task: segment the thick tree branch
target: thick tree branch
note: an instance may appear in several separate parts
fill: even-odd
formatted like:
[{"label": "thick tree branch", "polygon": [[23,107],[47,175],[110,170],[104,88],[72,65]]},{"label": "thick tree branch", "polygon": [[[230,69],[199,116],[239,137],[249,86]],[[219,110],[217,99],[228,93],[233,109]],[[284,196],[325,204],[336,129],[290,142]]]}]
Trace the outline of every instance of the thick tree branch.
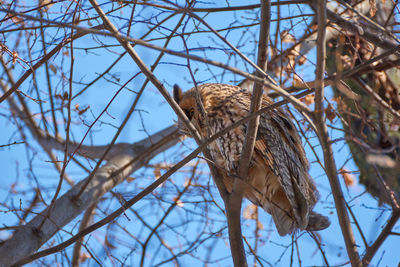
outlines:
[{"label": "thick tree branch", "polygon": [[78,201],[73,200],[75,196],[86,181],[86,179],[77,184],[55,202],[54,208],[49,218],[44,224],[39,232],[37,228],[43,220],[43,215],[47,214],[47,209],[40,214],[36,216],[27,224],[23,226],[14,234],[12,238],[4,243],[0,248],[0,266],[8,266],[17,261],[36,251],[56,233],[63,227],[84,211],[91,205],[97,202],[100,197],[120,183],[133,172],[145,165],[149,160],[161,152],[175,145],[178,141],[178,134],[175,126],[171,126],[137,143],[131,147],[126,147],[125,151],[111,159],[107,164],[100,168],[83,193]]},{"label": "thick tree branch", "polygon": [[[246,182],[248,182],[248,171],[253,152],[255,142],[259,123],[259,116],[256,116],[248,122],[245,140],[241,154],[238,171],[239,179],[235,178],[233,189],[225,201],[225,205],[227,212],[228,227],[231,250],[232,255],[235,266],[247,266],[247,263],[243,243],[241,227],[241,212],[242,200]],[[267,49],[269,37],[270,19],[270,0],[261,0],[261,17],[258,50],[257,66],[264,72],[266,71],[267,57]],[[249,115],[258,111],[261,107],[263,92],[263,85],[254,82],[254,84]],[[256,76],[265,79],[264,75],[260,72],[256,72]]]}]

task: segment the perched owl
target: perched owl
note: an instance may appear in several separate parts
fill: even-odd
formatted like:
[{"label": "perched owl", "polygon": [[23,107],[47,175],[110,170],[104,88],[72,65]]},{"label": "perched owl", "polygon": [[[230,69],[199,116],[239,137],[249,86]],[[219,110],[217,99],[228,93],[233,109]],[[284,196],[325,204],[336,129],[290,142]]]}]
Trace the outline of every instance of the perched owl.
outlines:
[{"label": "perched owl", "polygon": [[[244,194],[252,203],[261,207],[271,215],[278,231],[281,236],[294,233],[298,230],[318,231],[328,227],[330,223],[328,218],[312,211],[318,197],[318,193],[312,179],[308,173],[309,165],[300,138],[294,125],[281,109],[275,108],[261,115],[253,154],[248,174],[247,183]],[[251,92],[233,85],[219,84],[205,84],[197,87],[198,91],[194,87],[183,94],[178,86],[174,86],[174,98],[204,139],[209,137],[248,115],[251,101]],[[237,174],[241,152],[246,133],[246,123],[225,134],[209,145],[209,149],[217,167],[223,170],[224,184],[228,192],[232,191],[234,180]],[[272,104],[272,100],[263,95],[262,108]],[[178,121],[178,126],[183,133],[190,135],[182,122]]]}]

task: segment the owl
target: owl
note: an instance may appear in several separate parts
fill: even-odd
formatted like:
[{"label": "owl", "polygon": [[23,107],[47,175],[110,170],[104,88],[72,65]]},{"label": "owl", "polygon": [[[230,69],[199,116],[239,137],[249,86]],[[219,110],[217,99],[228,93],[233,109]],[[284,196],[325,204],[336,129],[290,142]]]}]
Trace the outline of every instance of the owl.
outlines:
[{"label": "owl", "polygon": [[[244,192],[244,196],[256,205],[261,207],[271,215],[279,234],[282,236],[295,233],[300,230],[317,231],[327,228],[330,224],[329,218],[312,211],[318,199],[318,192],[313,180],[308,173],[309,165],[300,138],[294,125],[284,112],[278,107],[260,115],[260,121],[257,135]],[[216,83],[210,83],[197,86],[184,93],[176,84],[174,88],[174,98],[203,138],[208,138],[248,115],[251,102],[251,92],[236,86]],[[246,133],[246,123],[219,137],[208,146],[215,165],[223,172],[223,182],[228,192],[232,191],[235,177],[238,177],[238,171],[239,161]],[[270,106],[273,102],[267,96],[263,96],[262,107]],[[178,127],[185,134],[191,136],[182,121],[178,121]]]}]

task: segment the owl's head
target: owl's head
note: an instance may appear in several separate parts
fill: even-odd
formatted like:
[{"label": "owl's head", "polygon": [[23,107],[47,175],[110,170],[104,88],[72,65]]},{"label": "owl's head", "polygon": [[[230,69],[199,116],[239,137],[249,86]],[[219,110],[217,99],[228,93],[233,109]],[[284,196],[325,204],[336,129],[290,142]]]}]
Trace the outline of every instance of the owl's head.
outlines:
[{"label": "owl's head", "polygon": [[[188,118],[193,124],[199,132],[202,137],[208,137],[209,130],[208,132],[209,119],[224,115],[225,113],[230,116],[233,116],[232,112],[234,109],[239,116],[246,116],[248,113],[248,107],[250,104],[250,93],[245,89],[235,86],[218,83],[206,83],[193,88],[183,93],[181,89],[178,85],[174,85],[173,93],[174,99],[185,113]],[[183,121],[178,120],[178,127],[182,133],[191,136]],[[230,111],[226,113],[227,108]]]},{"label": "owl's head", "polygon": [[[179,105],[186,115],[187,117],[202,135],[201,126],[202,124],[199,119],[199,106],[197,103],[196,98],[195,91],[192,89],[183,93],[181,88],[175,84],[173,90],[173,95],[174,99]],[[178,127],[181,132],[186,135],[191,136],[190,133],[186,127],[184,122],[180,119],[178,119]]]}]

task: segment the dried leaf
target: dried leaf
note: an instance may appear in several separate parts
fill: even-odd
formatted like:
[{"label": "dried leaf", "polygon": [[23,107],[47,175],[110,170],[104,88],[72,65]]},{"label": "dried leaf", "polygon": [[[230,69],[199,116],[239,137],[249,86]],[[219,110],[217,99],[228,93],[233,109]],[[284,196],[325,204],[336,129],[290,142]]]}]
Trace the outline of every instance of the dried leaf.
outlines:
[{"label": "dried leaf", "polygon": [[307,58],[304,56],[300,56],[299,60],[298,61],[298,65],[300,65],[300,66],[304,64],[306,62]]},{"label": "dried leaf", "polygon": [[343,168],[342,167],[339,171],[339,172],[344,180],[344,181],[347,187],[348,186],[353,186],[355,183],[355,178],[353,174],[352,174],[347,170]]},{"label": "dried leaf", "polygon": [[180,199],[174,198],[173,199],[173,200],[176,204],[178,207],[183,207],[184,205],[184,204]]},{"label": "dried leaf", "polygon": [[256,216],[257,206],[251,203],[247,206],[246,207],[243,212],[243,217],[246,219],[254,219],[252,220],[256,219]]},{"label": "dried leaf", "polygon": [[24,25],[24,21],[23,18],[18,17],[14,15],[12,15],[10,14],[11,19],[15,24],[20,25]]},{"label": "dried leaf", "polygon": [[15,64],[18,58],[18,53],[14,50],[12,53],[12,58],[13,56],[12,60],[13,66]]},{"label": "dried leaf", "polygon": [[39,2],[39,6],[41,6],[43,11],[47,12],[51,7],[52,6],[53,6],[52,0],[40,0]]},{"label": "dried leaf", "polygon": [[11,184],[11,191],[13,194],[17,194],[18,193],[15,189],[15,188],[17,185],[18,184],[15,183]]},{"label": "dried leaf", "polygon": [[155,167],[153,172],[156,180],[157,179],[161,176],[161,168],[159,167]]},{"label": "dried leaf", "polygon": [[64,92],[63,97],[64,102],[66,100],[68,100],[68,96],[69,98],[68,93],[69,92]]},{"label": "dried leaf", "polygon": [[353,64],[352,59],[349,55],[340,55],[340,61],[338,61],[338,65],[337,68],[339,73],[343,72],[345,70],[343,69],[348,69],[352,67]]},{"label": "dried leaf", "polygon": [[311,94],[307,95],[303,98],[300,100],[303,102],[307,105],[310,105],[314,103],[315,96],[314,94]]},{"label": "dried leaf", "polygon": [[126,181],[129,183],[135,180],[135,178],[133,177],[128,177],[127,176]]},{"label": "dried leaf", "polygon": [[57,73],[57,68],[54,66],[56,65],[50,64],[49,67],[51,71],[55,74]]},{"label": "dried leaf", "polygon": [[294,36],[290,34],[288,30],[285,30],[281,32],[281,39],[282,43],[295,43],[296,41],[296,40]]},{"label": "dried leaf", "polygon": [[89,105],[83,109],[79,110],[78,115],[81,115],[85,113],[90,107],[90,105]]},{"label": "dried leaf", "polygon": [[329,104],[327,108],[325,108],[324,113],[325,111],[326,118],[331,122],[336,118],[336,114],[333,109],[332,105]]},{"label": "dried leaf", "polygon": [[74,25],[78,25],[80,22],[80,15],[79,14],[74,18],[73,23]]},{"label": "dried leaf", "polygon": [[86,253],[82,253],[80,256],[80,262],[82,263],[86,261],[86,260],[91,258],[90,254]]},{"label": "dried leaf", "polygon": [[295,87],[299,87],[303,85],[304,84],[303,81],[298,75],[294,74],[293,77],[293,86]]},{"label": "dried leaf", "polygon": [[186,178],[183,184],[184,187],[187,187],[191,184],[191,180]]},{"label": "dried leaf", "polygon": [[311,31],[314,31],[318,29],[318,25],[317,24],[313,24],[311,27]]},{"label": "dried leaf", "polygon": [[370,8],[369,12],[371,17],[374,17],[376,13],[377,9],[376,4],[376,0],[369,0]]},{"label": "dried leaf", "polygon": [[264,228],[263,223],[262,225],[261,221],[257,221],[257,225],[258,229],[263,230]]}]

